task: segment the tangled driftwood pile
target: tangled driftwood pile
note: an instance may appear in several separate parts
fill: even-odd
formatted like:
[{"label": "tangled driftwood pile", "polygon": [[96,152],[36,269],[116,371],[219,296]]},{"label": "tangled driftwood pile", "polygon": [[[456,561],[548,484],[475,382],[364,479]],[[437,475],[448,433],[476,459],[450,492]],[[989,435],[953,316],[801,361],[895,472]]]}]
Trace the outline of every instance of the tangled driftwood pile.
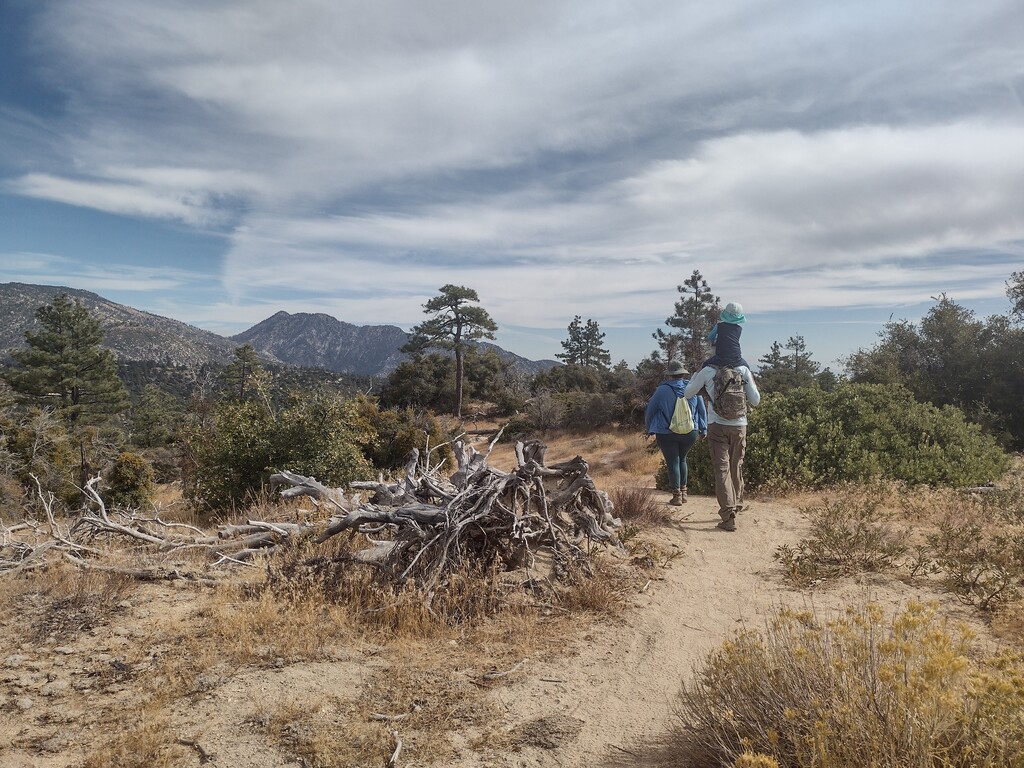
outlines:
[{"label": "tangled driftwood pile", "polygon": [[271,477],[283,497],[306,496],[333,513],[326,523],[283,523],[252,520],[243,525],[221,525],[214,535],[190,525],[165,521],[130,510],[108,511],[93,479],[85,489],[91,502],[77,517],[62,523],[53,513],[53,496],[38,492],[47,519],[0,526],[0,573],[29,570],[62,557],[82,567],[119,571],[141,579],[201,578],[178,569],[162,567],[126,568],[110,564],[110,540],[129,541],[150,552],[203,551],[212,565],[245,563],[255,555],[306,538],[321,542],[342,532],[363,534],[370,545],[351,554],[351,561],[375,567],[397,584],[412,580],[428,594],[454,570],[473,564],[530,567],[539,551],[550,555],[556,574],[573,560],[583,562],[590,542],[618,544],[612,503],[588,476],[588,463],[581,457],[547,467],[544,462],[545,445],[536,441],[516,443],[517,468],[508,473],[489,467],[486,460],[497,438],[483,455],[461,440],[454,443],[458,471],[446,479],[414,450],[409,456],[403,476],[396,482],[353,482],[350,495],[288,471]]}]

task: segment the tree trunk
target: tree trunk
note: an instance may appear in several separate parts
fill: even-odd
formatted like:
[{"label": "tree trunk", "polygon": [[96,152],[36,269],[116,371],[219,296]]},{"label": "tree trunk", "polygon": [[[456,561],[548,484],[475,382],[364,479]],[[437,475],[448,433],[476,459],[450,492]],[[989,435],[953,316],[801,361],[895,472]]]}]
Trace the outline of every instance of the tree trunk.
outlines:
[{"label": "tree trunk", "polygon": [[456,366],[455,375],[455,399],[453,413],[455,417],[460,418],[463,392],[464,362],[464,352],[460,345],[456,345],[454,350]]}]

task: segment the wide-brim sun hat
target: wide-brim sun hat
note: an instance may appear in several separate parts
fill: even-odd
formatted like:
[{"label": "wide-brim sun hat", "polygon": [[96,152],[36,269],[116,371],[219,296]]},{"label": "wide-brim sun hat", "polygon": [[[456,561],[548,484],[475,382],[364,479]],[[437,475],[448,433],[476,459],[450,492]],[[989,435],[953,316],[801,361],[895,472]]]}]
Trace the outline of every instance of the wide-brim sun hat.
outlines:
[{"label": "wide-brim sun hat", "polygon": [[667,371],[670,376],[677,376],[681,375],[688,376],[689,372],[683,363],[676,361],[674,361],[669,364]]},{"label": "wide-brim sun hat", "polygon": [[737,302],[729,302],[721,313],[720,320],[724,322],[736,324],[744,324],[745,318],[742,305]]}]

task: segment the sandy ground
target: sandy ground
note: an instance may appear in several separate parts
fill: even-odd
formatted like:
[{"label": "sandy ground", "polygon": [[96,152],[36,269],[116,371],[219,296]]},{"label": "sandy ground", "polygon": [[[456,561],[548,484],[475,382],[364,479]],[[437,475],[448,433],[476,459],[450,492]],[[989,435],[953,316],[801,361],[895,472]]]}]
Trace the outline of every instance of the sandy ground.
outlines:
[{"label": "sandy ground", "polygon": [[[482,753],[472,751],[470,734],[460,734],[458,723],[451,724],[460,754],[454,767],[608,766],[639,750],[666,727],[679,686],[696,662],[740,627],[763,628],[767,616],[783,605],[812,607],[821,617],[868,598],[893,609],[916,597],[927,599],[939,596],[888,577],[873,576],[831,585],[818,591],[796,590],[786,585],[772,555],[780,544],[798,542],[805,524],[794,503],[755,499],[740,516],[736,533],[717,530],[716,503],[709,497],[693,497],[659,533],[663,546],[680,553],[637,592],[624,616],[600,623],[570,645],[566,658],[539,656],[526,659],[504,683],[487,689],[503,731],[520,734],[513,748]],[[73,741],[105,738],[101,732],[83,737],[91,702],[123,696],[125,708],[133,706],[129,691],[110,671],[120,652],[144,633],[120,626],[105,635],[83,637],[70,646],[0,649],[0,765],[10,768],[74,766],[82,753],[69,747]],[[180,765],[227,768],[302,765],[272,749],[264,733],[251,725],[268,706],[287,697],[345,696],[353,693],[383,662],[366,649],[340,649],[332,660],[226,674],[209,673],[205,693],[173,708],[174,731],[197,740],[203,750],[185,750]],[[188,590],[178,590],[169,605],[132,605],[133,620],[142,622],[188,607]],[[942,603],[984,635],[985,631],[969,611],[946,599]],[[399,758],[398,766],[419,765]]]},{"label": "sandy ground", "polygon": [[[682,680],[690,674],[694,665],[738,628],[763,629],[766,618],[782,605],[813,609],[821,617],[869,599],[893,610],[913,598],[928,600],[942,597],[887,577],[875,576],[844,582],[820,591],[797,590],[786,585],[772,555],[780,544],[797,542],[805,524],[797,508],[786,503],[755,502],[739,516],[737,532],[718,531],[717,505],[713,498],[692,497],[665,531],[665,542],[680,549],[681,556],[635,599],[635,605],[622,620],[604,625],[579,644],[578,655],[572,660],[534,666],[522,682],[499,692],[510,724],[545,718],[569,730],[579,727],[578,734],[553,748],[526,747],[517,754],[470,757],[459,766],[572,767],[618,764],[624,755],[637,754],[666,727]],[[942,601],[960,619],[982,634],[986,631],[969,610],[949,603],[948,594]]]}]

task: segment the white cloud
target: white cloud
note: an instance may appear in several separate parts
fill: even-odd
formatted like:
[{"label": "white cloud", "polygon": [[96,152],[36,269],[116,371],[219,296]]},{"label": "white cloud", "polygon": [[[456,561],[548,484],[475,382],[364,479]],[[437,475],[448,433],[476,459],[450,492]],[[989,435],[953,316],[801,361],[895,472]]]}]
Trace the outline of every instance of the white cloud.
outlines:
[{"label": "white cloud", "polygon": [[1010,0],[977,5],[946,0],[846,3],[746,0],[706,4],[648,0],[634,3],[534,0],[502,5],[475,2],[210,0],[201,4],[174,0],[142,7],[134,0],[55,0],[42,9],[36,39],[51,85],[67,96],[63,114],[47,123],[48,136],[28,141],[30,120],[4,121],[28,153],[2,187],[10,193],[119,214],[233,231],[220,274],[227,300],[198,314],[258,321],[263,310],[319,308],[350,322],[416,323],[422,303],[447,281],[472,286],[501,324],[561,329],[575,313],[615,326],[661,324],[677,296],[675,286],[699,268],[717,292],[766,311],[919,302],[942,289],[997,294],[996,274],[1024,234],[1019,194],[1024,187],[1023,49],[1017,39],[1024,8]]},{"label": "white cloud", "polygon": [[[576,312],[612,323],[632,323],[670,312],[673,288],[696,267],[708,276],[717,291],[731,295],[770,293],[754,301],[764,311],[797,307],[839,307],[920,301],[935,293],[934,272],[921,271],[951,251],[997,249],[1024,238],[1024,215],[1014,191],[1024,188],[1024,154],[1011,151],[1024,143],[1020,125],[961,124],[910,128],[862,127],[803,135],[793,131],[724,137],[699,144],[691,157],[655,163],[632,178],[590,190],[568,203],[535,194],[509,195],[457,205],[428,205],[407,213],[308,219],[250,218],[246,231],[236,236],[225,264],[225,282],[240,296],[259,289],[333,290],[367,297],[367,310],[380,296],[408,296],[410,308],[445,281],[474,286],[507,322],[551,328]],[[942,279],[953,287],[983,267],[969,264],[943,271]],[[636,297],[660,295],[659,310]]]},{"label": "white cloud", "polygon": [[170,190],[137,184],[73,179],[38,173],[29,173],[4,185],[11,193],[117,214],[158,219],[173,219],[197,226],[205,226],[213,223],[224,216],[208,204],[208,192],[194,193],[182,190]]}]

